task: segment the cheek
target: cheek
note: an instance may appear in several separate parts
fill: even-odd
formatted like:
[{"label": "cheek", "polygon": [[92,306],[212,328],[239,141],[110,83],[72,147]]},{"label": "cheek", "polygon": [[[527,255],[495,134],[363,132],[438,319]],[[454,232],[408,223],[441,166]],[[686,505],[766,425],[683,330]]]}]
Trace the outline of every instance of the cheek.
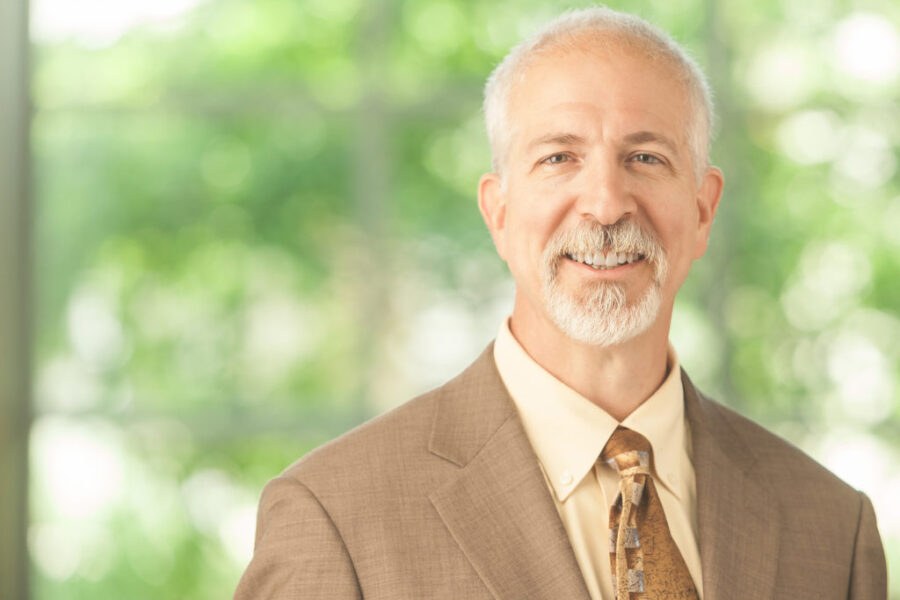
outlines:
[{"label": "cheek", "polygon": [[691,260],[696,248],[698,225],[697,211],[683,205],[679,206],[670,205],[662,207],[651,215],[651,224],[669,254],[670,261],[676,261]]},{"label": "cheek", "polygon": [[509,208],[507,216],[513,239],[520,250],[528,248],[542,252],[546,244],[556,231],[566,214],[566,207],[564,202],[549,195],[544,196],[524,198],[519,202]]},{"label": "cheek", "polygon": [[548,199],[530,197],[526,199],[520,197],[515,206],[510,206],[507,213],[507,226],[505,246],[507,255],[506,260],[510,272],[519,285],[530,289],[538,286],[541,276],[544,252],[550,240],[557,231],[566,213],[559,203]]}]

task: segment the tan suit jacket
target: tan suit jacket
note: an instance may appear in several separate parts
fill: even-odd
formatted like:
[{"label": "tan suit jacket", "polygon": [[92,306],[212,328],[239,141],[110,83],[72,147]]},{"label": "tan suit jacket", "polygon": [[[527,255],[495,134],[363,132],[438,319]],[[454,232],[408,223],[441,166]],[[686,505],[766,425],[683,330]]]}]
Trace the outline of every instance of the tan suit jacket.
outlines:
[{"label": "tan suit jacket", "polygon": [[[467,370],[444,386],[417,398],[306,455],[265,487],[260,504],[254,557],[238,585],[236,599],[495,599],[589,600],[576,560],[536,459],[513,404],[497,373],[490,346]],[[886,564],[870,501],[795,448],[732,411],[702,396],[683,374],[687,418],[691,427],[696,475],[699,536],[705,600],[843,599],[886,599]]]}]

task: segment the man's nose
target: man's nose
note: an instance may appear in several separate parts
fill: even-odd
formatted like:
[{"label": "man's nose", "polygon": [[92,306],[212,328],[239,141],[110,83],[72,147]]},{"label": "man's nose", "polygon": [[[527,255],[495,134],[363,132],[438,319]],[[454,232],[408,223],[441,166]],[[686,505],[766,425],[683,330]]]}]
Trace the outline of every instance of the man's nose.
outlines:
[{"label": "man's nose", "polygon": [[586,177],[577,202],[577,210],[585,217],[592,217],[602,225],[611,225],[628,216],[633,216],[637,208],[635,200],[627,183],[624,169],[612,161],[595,165],[585,173]]}]

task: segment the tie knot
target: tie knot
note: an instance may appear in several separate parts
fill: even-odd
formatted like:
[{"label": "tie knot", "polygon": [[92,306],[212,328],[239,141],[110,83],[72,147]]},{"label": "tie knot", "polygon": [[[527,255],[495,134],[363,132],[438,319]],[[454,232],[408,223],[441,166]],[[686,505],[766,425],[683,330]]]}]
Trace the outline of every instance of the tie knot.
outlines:
[{"label": "tie knot", "polygon": [[641,466],[649,468],[651,463],[652,453],[649,441],[642,435],[632,430],[619,426],[615,430],[601,453],[601,459],[618,471]]}]

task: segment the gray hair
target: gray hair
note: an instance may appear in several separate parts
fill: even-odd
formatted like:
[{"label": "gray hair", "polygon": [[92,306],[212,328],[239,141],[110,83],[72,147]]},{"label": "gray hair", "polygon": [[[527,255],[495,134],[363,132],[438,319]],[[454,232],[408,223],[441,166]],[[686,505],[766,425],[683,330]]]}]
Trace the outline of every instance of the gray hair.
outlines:
[{"label": "gray hair", "polygon": [[594,7],[568,11],[547,24],[513,48],[493,71],[487,81],[483,108],[488,136],[491,148],[493,170],[502,175],[508,152],[511,132],[506,116],[513,85],[520,80],[529,66],[545,53],[563,47],[576,47],[589,35],[606,34],[612,38],[611,43],[638,49],[652,57],[669,61],[674,67],[686,90],[693,113],[688,127],[687,138],[691,150],[695,174],[699,177],[709,164],[709,151],[713,118],[713,103],[711,91],[705,75],[695,61],[666,33],[639,17],[604,7]]}]

